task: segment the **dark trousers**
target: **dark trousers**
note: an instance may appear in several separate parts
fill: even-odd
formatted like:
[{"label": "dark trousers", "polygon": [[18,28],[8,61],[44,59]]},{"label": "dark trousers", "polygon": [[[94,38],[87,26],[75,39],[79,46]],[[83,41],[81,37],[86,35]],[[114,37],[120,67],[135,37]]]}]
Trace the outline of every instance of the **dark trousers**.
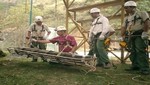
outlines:
[{"label": "dark trousers", "polygon": [[[45,43],[33,42],[32,41],[30,47],[33,48],[38,48],[42,50],[46,50],[46,46],[47,46]],[[34,55],[33,60],[37,60],[38,57],[35,57]],[[45,60],[47,60],[43,58],[45,57],[41,56],[42,60]],[[38,39],[43,40],[45,39],[42,38],[38,38]],[[32,37],[32,38],[37,39],[37,38],[36,37]]]}]

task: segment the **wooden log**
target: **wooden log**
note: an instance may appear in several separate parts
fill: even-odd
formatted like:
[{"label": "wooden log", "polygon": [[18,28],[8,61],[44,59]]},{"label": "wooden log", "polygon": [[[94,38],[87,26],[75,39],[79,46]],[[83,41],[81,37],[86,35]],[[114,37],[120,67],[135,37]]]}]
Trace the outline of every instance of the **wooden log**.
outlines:
[{"label": "wooden log", "polygon": [[96,58],[92,56],[85,56],[79,55],[77,54],[72,56],[72,54],[67,53],[63,52],[59,55],[58,56],[59,52],[52,51],[42,50],[35,48],[16,48],[14,49],[17,54],[22,55],[31,55],[35,56],[36,54],[36,57],[44,57],[46,59],[50,59],[51,62],[51,60],[53,61],[64,64],[78,65],[85,66],[90,68],[90,71],[95,71],[96,69]]},{"label": "wooden log", "polygon": [[[17,48],[15,49],[18,54],[19,50],[20,50],[24,51],[22,50],[27,51],[36,52],[49,54],[54,55],[58,55],[60,53],[58,52],[52,51],[42,50],[35,48]],[[77,55],[72,55],[71,53],[63,52],[59,55],[62,56],[69,57],[73,57],[82,58],[84,56],[79,55],[75,54]],[[85,57],[89,57],[91,56],[87,56]]]}]

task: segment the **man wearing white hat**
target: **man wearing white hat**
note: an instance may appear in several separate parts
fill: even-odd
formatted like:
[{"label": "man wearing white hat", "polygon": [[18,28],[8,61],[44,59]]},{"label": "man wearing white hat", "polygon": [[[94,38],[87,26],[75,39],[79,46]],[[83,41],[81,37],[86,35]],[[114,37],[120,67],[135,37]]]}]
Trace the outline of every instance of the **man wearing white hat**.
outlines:
[{"label": "man wearing white hat", "polygon": [[127,44],[128,48],[131,53],[129,57],[132,63],[132,65],[130,69],[124,69],[127,71],[140,71],[140,73],[145,75],[149,74],[149,58],[147,50],[148,50],[148,41],[147,43],[148,37],[148,26],[150,25],[148,25],[150,18],[149,20],[149,16],[148,13],[144,12],[145,11],[141,12],[136,10],[137,5],[136,2],[132,1],[127,1],[126,3],[125,1],[124,7],[127,15],[124,20],[124,22],[121,29],[121,36],[122,36],[121,40],[126,40],[127,38]]},{"label": "man wearing white hat", "polygon": [[110,27],[109,22],[109,20],[104,16],[100,13],[100,9],[96,8],[92,8],[90,11],[91,16],[93,19],[92,25],[89,33],[89,40],[88,38],[89,43],[92,43],[92,48],[90,49],[93,49],[93,53],[96,54],[97,59],[98,61],[96,62],[98,62],[97,66],[101,66],[105,68],[110,68],[111,64],[108,57],[107,52],[105,48],[104,41],[105,43],[106,35],[109,31],[109,25]]},{"label": "man wearing white hat", "polygon": [[[47,25],[43,23],[43,19],[42,16],[36,16],[35,19],[35,23],[31,24],[31,25],[28,30],[28,32],[26,38],[27,39],[31,40],[31,38],[34,39],[41,40],[45,40],[46,38],[47,36],[48,38],[48,36],[50,33],[49,29],[48,31],[48,26]],[[46,44],[36,42],[30,41],[31,42],[30,47],[33,48],[37,48],[41,49],[46,50]],[[33,60],[31,61],[36,62],[37,60],[37,58],[33,57]],[[47,62],[46,61],[43,57],[43,62]],[[45,36],[46,30],[47,32],[47,33],[46,37]]]}]

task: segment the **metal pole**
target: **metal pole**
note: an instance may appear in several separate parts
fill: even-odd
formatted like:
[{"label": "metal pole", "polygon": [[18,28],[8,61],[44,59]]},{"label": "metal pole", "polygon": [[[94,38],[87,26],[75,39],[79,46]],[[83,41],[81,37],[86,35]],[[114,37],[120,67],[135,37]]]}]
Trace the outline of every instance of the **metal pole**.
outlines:
[{"label": "metal pole", "polygon": [[31,25],[32,21],[32,9],[33,5],[32,7],[33,3],[33,0],[31,0],[30,3],[30,20],[29,25]]}]

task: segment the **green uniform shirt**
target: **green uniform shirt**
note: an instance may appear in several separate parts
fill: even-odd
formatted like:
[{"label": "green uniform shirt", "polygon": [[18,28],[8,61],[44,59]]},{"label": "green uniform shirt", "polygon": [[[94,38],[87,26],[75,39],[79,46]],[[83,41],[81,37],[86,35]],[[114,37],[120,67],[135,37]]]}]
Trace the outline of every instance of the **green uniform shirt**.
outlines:
[{"label": "green uniform shirt", "polygon": [[126,16],[124,20],[123,27],[127,28],[128,31],[128,27],[130,24],[131,28],[130,26],[130,31],[134,31],[132,32],[143,29],[144,25],[143,25],[145,20],[149,18],[149,16],[147,12],[137,12],[139,11],[136,12],[132,15],[130,15]]}]

